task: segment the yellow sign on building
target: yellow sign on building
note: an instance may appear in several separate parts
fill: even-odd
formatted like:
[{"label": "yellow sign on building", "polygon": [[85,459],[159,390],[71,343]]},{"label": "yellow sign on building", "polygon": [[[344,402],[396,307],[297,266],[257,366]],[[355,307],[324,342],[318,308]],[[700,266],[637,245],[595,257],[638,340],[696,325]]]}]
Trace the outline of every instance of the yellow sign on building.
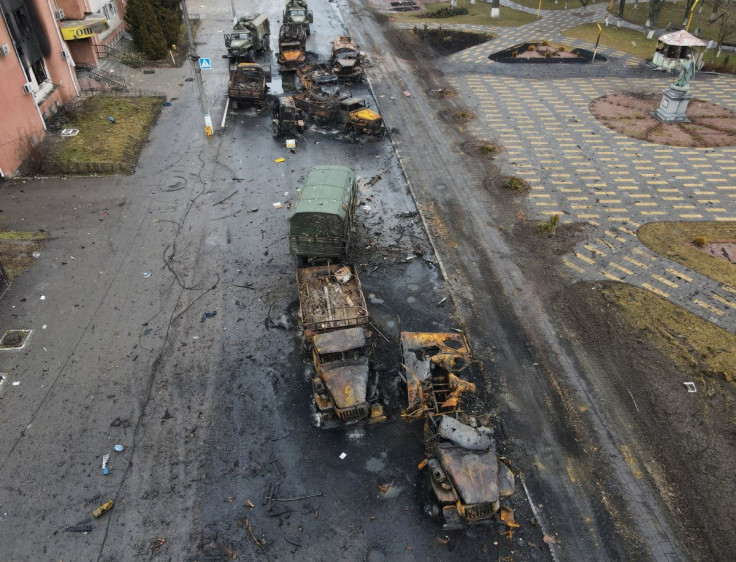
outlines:
[{"label": "yellow sign on building", "polygon": [[108,23],[106,18],[102,16],[93,15],[85,17],[83,20],[73,20],[60,22],[60,29],[64,40],[68,41],[88,38],[103,32],[109,29]]}]

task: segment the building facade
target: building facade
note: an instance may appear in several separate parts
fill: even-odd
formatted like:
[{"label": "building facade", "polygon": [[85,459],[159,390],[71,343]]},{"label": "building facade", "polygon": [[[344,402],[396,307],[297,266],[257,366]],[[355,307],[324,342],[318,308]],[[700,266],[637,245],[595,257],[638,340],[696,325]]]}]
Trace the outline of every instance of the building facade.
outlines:
[{"label": "building facade", "polygon": [[46,121],[60,106],[81,94],[75,71],[76,62],[96,66],[100,50],[99,45],[117,42],[124,28],[124,0],[0,0],[0,178],[13,175],[34,146],[45,137]]}]

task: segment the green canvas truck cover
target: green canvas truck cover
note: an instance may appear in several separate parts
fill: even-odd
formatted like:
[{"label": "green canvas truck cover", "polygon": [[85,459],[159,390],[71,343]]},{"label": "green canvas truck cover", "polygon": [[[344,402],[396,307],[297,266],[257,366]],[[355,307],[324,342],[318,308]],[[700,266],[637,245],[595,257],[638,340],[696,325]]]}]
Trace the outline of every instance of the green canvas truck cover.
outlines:
[{"label": "green canvas truck cover", "polygon": [[346,253],[349,242],[356,194],[355,173],[348,167],[332,165],[314,166],[308,175],[290,219],[290,248],[292,254],[311,257],[339,257]]}]

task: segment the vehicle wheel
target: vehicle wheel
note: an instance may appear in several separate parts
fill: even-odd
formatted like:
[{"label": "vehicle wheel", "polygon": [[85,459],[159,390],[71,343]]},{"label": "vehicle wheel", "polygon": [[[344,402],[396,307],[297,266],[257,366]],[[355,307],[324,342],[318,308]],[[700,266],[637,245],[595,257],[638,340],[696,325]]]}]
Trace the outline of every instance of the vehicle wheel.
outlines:
[{"label": "vehicle wheel", "polygon": [[431,483],[431,478],[426,468],[419,472],[417,477],[419,480],[416,486],[418,503],[423,513],[433,519],[439,518],[442,513],[442,511],[436,499]]},{"label": "vehicle wheel", "polygon": [[270,51],[270,37],[267,33],[263,38],[262,45],[262,50],[265,51]]},{"label": "vehicle wheel", "polygon": [[247,62],[254,63],[255,61],[255,52],[253,49],[249,49],[246,54],[245,58]]},{"label": "vehicle wheel", "polygon": [[277,138],[279,136],[280,132],[279,128],[278,123],[274,122],[272,122],[272,134],[274,138]]},{"label": "vehicle wheel", "polygon": [[306,33],[308,36],[311,35],[311,28],[308,24],[306,28]]},{"label": "vehicle wheel", "polygon": [[235,110],[237,110],[239,107],[239,103],[237,102],[239,101],[233,100],[231,102],[231,107]]}]

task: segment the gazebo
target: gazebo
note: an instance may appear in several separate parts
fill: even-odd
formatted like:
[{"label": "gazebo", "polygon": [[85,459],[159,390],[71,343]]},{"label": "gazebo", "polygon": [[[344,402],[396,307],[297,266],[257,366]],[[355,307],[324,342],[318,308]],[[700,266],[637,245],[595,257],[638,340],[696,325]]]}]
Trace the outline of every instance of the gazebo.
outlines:
[{"label": "gazebo", "polygon": [[706,43],[683,29],[676,32],[665,34],[658,38],[658,44],[652,60],[652,65],[659,69],[666,70],[671,70],[687,60],[688,54],[692,54],[697,69],[701,68],[703,64],[703,56]]}]

